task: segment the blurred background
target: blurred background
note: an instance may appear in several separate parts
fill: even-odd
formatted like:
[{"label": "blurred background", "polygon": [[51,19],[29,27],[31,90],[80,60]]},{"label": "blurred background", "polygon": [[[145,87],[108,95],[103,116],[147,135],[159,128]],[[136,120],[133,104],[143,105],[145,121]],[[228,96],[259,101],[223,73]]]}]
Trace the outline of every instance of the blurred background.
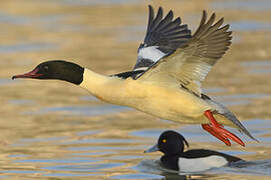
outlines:
[{"label": "blurred background", "polygon": [[[5,179],[138,179],[201,179],[271,179],[271,80],[271,0],[265,0],[169,0],[165,1],[121,0],[1,0],[0,13],[0,91],[1,95],[0,138],[0,178]],[[215,11],[218,18],[225,17],[225,22],[230,24],[233,32],[233,44],[222,60],[217,63],[203,84],[204,92],[229,107],[260,142],[253,142],[235,130],[232,130],[247,143],[246,149],[235,144],[229,148],[201,129],[199,125],[189,125],[179,124],[159,119],[126,107],[115,106],[98,101],[86,91],[68,83],[57,81],[20,80],[12,81],[11,76],[32,70],[36,65],[45,60],[62,59],[72,61],[102,74],[111,74],[131,70],[136,60],[138,44],[144,39],[148,15],[148,4],[154,5],[156,12],[159,6],[163,6],[165,14],[172,8],[176,17],[180,16],[185,24],[194,32],[200,21],[203,8],[210,14]],[[160,153],[146,154],[142,152],[155,143],[161,132],[172,128],[182,133],[190,143],[190,148],[206,148],[225,152],[253,162],[253,166],[238,168],[222,168],[210,171],[200,175],[181,175],[169,173],[157,168],[154,161],[160,157]]]}]

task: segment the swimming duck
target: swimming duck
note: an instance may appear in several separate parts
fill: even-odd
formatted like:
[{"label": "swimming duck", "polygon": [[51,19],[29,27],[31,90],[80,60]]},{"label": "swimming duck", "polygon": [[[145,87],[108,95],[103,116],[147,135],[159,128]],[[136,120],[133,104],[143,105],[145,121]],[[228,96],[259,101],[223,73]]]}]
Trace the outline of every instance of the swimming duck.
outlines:
[{"label": "swimming duck", "polygon": [[243,160],[242,159],[216,151],[204,149],[196,149],[184,151],[185,144],[188,148],[189,145],[185,138],[180,134],[174,131],[170,130],[162,133],[158,139],[158,143],[149,149],[144,152],[146,153],[160,151],[164,154],[160,159],[160,162],[162,166],[168,169],[179,171],[188,172],[195,172],[204,171],[209,169],[214,168],[230,165],[235,162]]},{"label": "swimming duck", "polygon": [[201,84],[214,64],[219,60],[229,47],[231,43],[231,31],[228,31],[229,25],[222,26],[224,19],[222,18],[215,22],[216,15],[213,13],[208,21],[206,11],[203,12],[200,24],[195,33],[192,35],[186,24],[182,24],[180,17],[174,19],[173,13],[171,10],[163,18],[163,10],[160,6],[155,17],[153,8],[149,5],[149,18],[147,28],[147,32],[143,43],[138,47],[138,55],[136,63],[132,71],[125,72],[109,76],[96,73],[89,69],[74,63],[62,60],[52,60],[41,63],[30,72],[20,75],[14,75],[11,79],[20,78],[45,79],[56,79],[66,81],[82,87],[101,100],[113,104],[131,107],[157,117],[177,122],[191,124],[201,124],[203,129],[219,139],[229,146],[231,145],[230,139],[245,147],[244,142],[234,134],[223,128],[223,125],[228,125],[236,128],[251,138],[256,140],[235,116],[235,115],[224,106],[202,93]]}]

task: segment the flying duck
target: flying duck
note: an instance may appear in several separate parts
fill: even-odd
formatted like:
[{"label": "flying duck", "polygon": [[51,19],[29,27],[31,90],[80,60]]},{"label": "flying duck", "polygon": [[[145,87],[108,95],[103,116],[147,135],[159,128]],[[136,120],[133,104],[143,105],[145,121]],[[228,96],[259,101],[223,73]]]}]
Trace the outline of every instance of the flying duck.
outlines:
[{"label": "flying duck", "polygon": [[243,160],[239,158],[219,152],[211,150],[203,149],[196,149],[184,151],[185,144],[188,148],[189,145],[185,138],[180,134],[174,131],[169,130],[162,133],[158,139],[158,143],[149,149],[143,152],[147,153],[151,152],[160,151],[164,154],[160,159],[160,164],[164,167],[168,169],[179,171],[188,172],[195,172],[204,171],[212,168],[216,168],[224,166],[230,165],[235,162]]},{"label": "flying duck", "polygon": [[163,10],[160,6],[155,17],[153,7],[149,5],[149,18],[147,28],[147,32],[143,43],[139,45],[137,60],[133,70],[113,75],[102,75],[72,62],[61,60],[52,60],[41,63],[30,72],[20,75],[13,76],[12,79],[19,78],[46,79],[56,79],[66,81],[77,85],[87,90],[99,99],[106,102],[118,105],[128,106],[160,118],[182,123],[193,124],[199,124],[208,132],[222,141],[229,146],[231,145],[230,139],[245,147],[245,145],[242,140],[232,133],[223,128],[223,125],[228,125],[236,128],[251,138],[256,140],[235,116],[235,115],[224,106],[202,93],[201,84],[214,64],[219,60],[229,47],[232,39],[228,24],[223,26],[224,19],[215,20],[216,16],[214,12],[207,21],[207,14],[204,10],[199,27],[193,35],[186,24],[182,24],[180,17],[175,19],[171,10],[163,17]]}]

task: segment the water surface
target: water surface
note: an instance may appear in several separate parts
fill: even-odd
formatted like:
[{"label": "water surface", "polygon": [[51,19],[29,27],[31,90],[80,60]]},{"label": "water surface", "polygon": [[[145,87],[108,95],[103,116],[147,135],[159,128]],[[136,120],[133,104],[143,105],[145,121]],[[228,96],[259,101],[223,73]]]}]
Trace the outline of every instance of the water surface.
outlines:
[{"label": "water surface", "polygon": [[[1,132],[0,145],[1,167],[1,179],[140,179],[271,179],[271,110],[270,52],[271,42],[266,40],[270,37],[270,20],[264,20],[254,17],[255,13],[265,13],[265,17],[271,17],[269,1],[204,1],[198,6],[189,1],[148,2],[131,0],[127,1],[121,0],[109,1],[105,0],[95,1],[86,0],[74,1],[69,0],[51,1],[28,1],[23,0],[14,2],[6,1],[1,2],[0,13],[1,32],[0,59],[0,90],[2,102],[0,124]],[[20,80],[16,81],[10,81],[12,75],[29,71],[43,60],[52,59],[62,59],[69,60],[104,74],[112,74],[132,69],[136,59],[137,47],[144,38],[148,4],[152,4],[156,7],[163,6],[167,9],[174,7],[177,15],[181,13],[191,18],[191,27],[196,27],[201,16],[193,17],[202,10],[211,7],[220,14],[224,13],[226,23],[231,24],[235,41],[230,50],[219,63],[217,63],[203,84],[203,92],[227,106],[260,142],[256,142],[241,134],[235,129],[227,127],[245,141],[246,148],[235,145],[228,147],[201,129],[200,125],[190,125],[180,124],[156,118],[126,107],[112,105],[101,102],[77,86],[57,81]],[[230,167],[224,167],[197,173],[174,172],[161,167],[158,161],[162,153],[143,154],[144,150],[155,144],[161,132],[169,129],[173,129],[183,134],[190,143],[190,148],[205,148],[223,152],[240,157],[248,162]],[[233,16],[234,12],[241,10],[243,16]],[[231,11],[221,11],[224,9],[231,9]]]}]

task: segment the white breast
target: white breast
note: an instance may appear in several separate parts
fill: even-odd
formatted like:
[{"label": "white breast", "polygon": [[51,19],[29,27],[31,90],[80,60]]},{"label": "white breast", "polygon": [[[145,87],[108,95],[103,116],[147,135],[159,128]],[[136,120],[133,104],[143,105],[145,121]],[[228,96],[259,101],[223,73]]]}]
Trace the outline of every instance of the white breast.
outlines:
[{"label": "white breast", "polygon": [[178,163],[180,171],[187,172],[193,172],[204,171],[213,168],[217,167],[221,167],[227,164],[228,163],[226,159],[220,156],[212,155],[214,156],[210,156],[202,158],[195,158],[191,159],[185,158],[179,158]]}]

